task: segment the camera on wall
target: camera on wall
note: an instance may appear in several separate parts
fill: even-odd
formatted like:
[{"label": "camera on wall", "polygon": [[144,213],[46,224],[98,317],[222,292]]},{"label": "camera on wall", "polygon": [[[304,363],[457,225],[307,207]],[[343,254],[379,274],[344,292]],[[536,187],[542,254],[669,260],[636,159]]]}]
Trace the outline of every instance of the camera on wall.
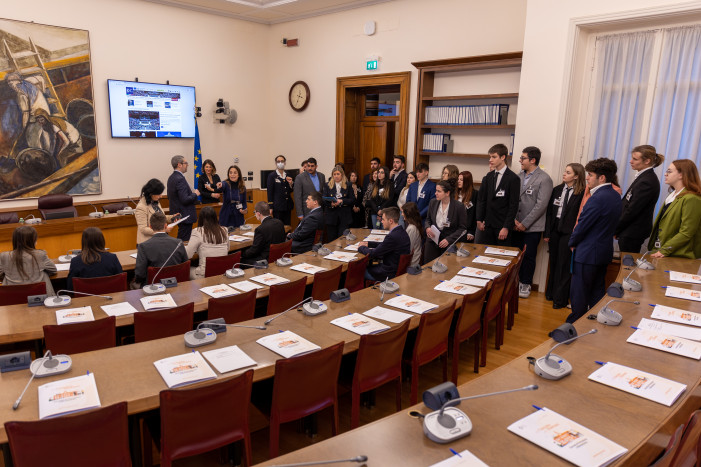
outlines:
[{"label": "camera on wall", "polygon": [[228,101],[224,101],[221,97],[216,103],[216,107],[213,113],[213,119],[214,123],[225,124],[232,124],[236,122],[237,118],[237,112],[230,108]]}]

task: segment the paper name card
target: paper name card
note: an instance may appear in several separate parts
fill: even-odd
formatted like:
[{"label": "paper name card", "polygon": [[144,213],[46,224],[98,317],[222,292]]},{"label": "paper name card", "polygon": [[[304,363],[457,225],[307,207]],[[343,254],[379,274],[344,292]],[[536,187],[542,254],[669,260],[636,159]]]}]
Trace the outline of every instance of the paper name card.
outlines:
[{"label": "paper name card", "polygon": [[264,287],[247,280],[246,280],[238,282],[229,284],[228,285],[244,292],[247,292],[251,290],[263,289]]},{"label": "paper name card", "polygon": [[252,232],[247,232],[242,234],[243,236],[250,237],[254,237],[255,235],[255,233],[251,231]]},{"label": "paper name card", "polygon": [[248,367],[257,365],[257,362],[251,358],[237,346],[230,346],[201,353],[220,373],[225,373]]},{"label": "paper name card", "polygon": [[589,379],[626,392],[670,407],[686,389],[686,385],[648,373],[611,362],[607,362],[593,373],[589,375]]},{"label": "paper name card", "polygon": [[514,250],[509,250],[501,248],[489,247],[488,246],[485,250],[485,254],[494,254],[499,255],[510,256],[514,257],[518,256],[519,252]]},{"label": "paper name card", "polygon": [[483,264],[487,264],[495,266],[507,266],[510,264],[510,260],[506,260],[479,255],[473,259],[473,263]]},{"label": "paper name card", "polygon": [[701,314],[662,305],[655,305],[651,317],[654,318],[674,322],[696,326],[701,326]]},{"label": "paper name card", "polygon": [[[578,466],[587,467],[605,466],[626,453],[627,449],[589,429],[568,419],[561,415],[546,408],[543,408],[525,417],[509,426],[508,430],[552,453]],[[544,460],[543,465],[548,464]]]},{"label": "paper name card", "polygon": [[473,277],[463,276],[459,275],[455,275],[454,277],[449,280],[450,282],[457,283],[474,286],[475,287],[480,287],[480,288],[485,286],[489,283],[489,279],[480,279]]},{"label": "paper name card", "polygon": [[456,282],[446,281],[442,281],[433,289],[435,290],[462,295],[472,294],[480,290],[478,287],[471,286]]},{"label": "paper name card", "polygon": [[412,315],[394,310],[377,306],[363,313],[364,315],[378,319],[394,323],[400,323],[406,320],[406,319],[410,319]]},{"label": "paper name card", "polygon": [[84,306],[84,307],[65,309],[60,309],[56,310],[56,314],[57,324],[59,325],[83,322],[91,321],[95,320],[92,310],[90,306]]},{"label": "paper name card", "polygon": [[216,374],[214,372],[201,355],[199,351],[184,354],[163,359],[154,362],[155,367],[169,388],[179,387],[185,385],[216,378]]},{"label": "paper name card", "polygon": [[698,360],[701,359],[701,343],[692,341],[674,336],[657,332],[640,329],[637,329],[627,340],[627,342],[694,359]]},{"label": "paper name card", "polygon": [[499,272],[486,270],[477,268],[469,267],[465,267],[459,270],[457,274],[463,276],[467,276],[485,279],[492,280],[500,276],[502,274]]},{"label": "paper name card", "polygon": [[370,233],[372,235],[386,235],[390,233],[391,232],[387,230],[377,229],[372,229]]},{"label": "paper name card", "polygon": [[371,235],[373,234],[369,235],[364,239],[364,241],[369,242],[383,242],[385,238],[385,235]]},{"label": "paper name card", "polygon": [[643,317],[637,327],[641,329],[652,331],[679,337],[694,341],[701,341],[701,328],[677,325],[644,318]]},{"label": "paper name card", "polygon": [[158,310],[162,309],[173,308],[177,306],[174,300],[170,294],[158,294],[160,295],[155,295],[143,297],[140,300],[143,306],[146,311]]},{"label": "paper name card", "polygon": [[449,458],[434,464],[429,467],[488,467],[488,465],[482,461],[469,451],[464,449],[462,452],[456,454]]},{"label": "paper name card", "polygon": [[665,296],[674,298],[678,298],[683,299],[695,301],[701,301],[701,291],[671,286],[667,286]]},{"label": "paper name card", "polygon": [[300,272],[313,275],[319,272],[325,271],[328,269],[326,268],[306,263],[300,263],[289,268],[291,269]]},{"label": "paper name card", "polygon": [[380,332],[390,329],[390,327],[384,324],[374,320],[366,316],[356,313],[352,313],[352,314],[340,317],[331,321],[331,323],[344,329],[360,335],[374,334]]},{"label": "paper name card", "polygon": [[93,372],[88,374],[66,379],[51,382],[38,387],[39,413],[39,418],[44,419],[68,414],[99,407],[101,405]]},{"label": "paper name card", "polygon": [[285,331],[260,338],[256,342],[283,357],[287,358],[322,349],[318,345],[314,344],[298,335],[290,331]]},{"label": "paper name card", "polygon": [[115,303],[117,304],[105,305],[101,306],[101,309],[109,316],[119,316],[137,313],[139,311],[128,302]]},{"label": "paper name card", "polygon": [[324,259],[338,261],[348,263],[356,259],[357,255],[356,253],[348,253],[340,251],[335,251],[328,255],[323,257]]},{"label": "paper name card", "polygon": [[385,304],[391,306],[418,314],[422,314],[438,307],[438,305],[405,295],[398,295],[386,301]]},{"label": "paper name card", "polygon": [[69,271],[70,269],[70,263],[55,263],[55,264],[57,271]]},{"label": "paper name card", "polygon": [[201,288],[200,287],[200,291],[214,298],[218,298],[235,295],[239,293],[238,291],[232,288],[225,284],[221,284],[219,285],[209,286]]},{"label": "paper name card", "polygon": [[691,274],[674,271],[670,271],[670,281],[681,282],[696,284],[701,284],[701,275],[695,274]]},{"label": "paper name card", "polygon": [[243,242],[250,241],[250,238],[248,237],[236,235],[230,235],[229,238],[230,241],[239,242]]},{"label": "paper name card", "polygon": [[263,285],[270,286],[289,282],[289,280],[285,278],[270,273],[250,277],[250,280],[258,283]]},{"label": "paper name card", "polygon": [[353,251],[358,251],[359,247],[360,247],[359,242],[358,243],[346,245],[344,248],[344,250]]}]

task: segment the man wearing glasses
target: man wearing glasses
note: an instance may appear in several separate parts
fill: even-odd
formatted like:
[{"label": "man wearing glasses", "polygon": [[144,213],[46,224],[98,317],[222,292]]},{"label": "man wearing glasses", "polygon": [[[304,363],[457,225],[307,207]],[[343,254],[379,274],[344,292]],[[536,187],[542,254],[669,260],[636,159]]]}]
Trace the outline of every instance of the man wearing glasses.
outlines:
[{"label": "man wearing glasses", "polygon": [[181,155],[172,156],[171,163],[174,170],[167,182],[167,193],[169,204],[169,211],[172,213],[180,213],[183,218],[188,217],[184,221],[178,224],[177,238],[187,242],[190,239],[193,223],[197,221],[196,206],[200,192],[196,189],[192,191],[184,175],[187,171],[188,163]]}]

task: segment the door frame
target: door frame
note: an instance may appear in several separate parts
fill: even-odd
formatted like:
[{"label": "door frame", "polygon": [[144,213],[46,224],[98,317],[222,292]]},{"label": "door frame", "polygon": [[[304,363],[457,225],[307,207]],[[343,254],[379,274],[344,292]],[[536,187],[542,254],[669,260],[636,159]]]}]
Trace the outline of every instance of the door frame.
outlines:
[{"label": "door frame", "polygon": [[400,107],[398,125],[397,155],[402,155],[407,158],[409,120],[409,104],[411,71],[402,72],[344,77],[337,77],[336,147],[335,156],[335,163],[343,162],[345,157],[345,134],[346,90],[354,88],[363,88],[377,86],[400,85]]}]

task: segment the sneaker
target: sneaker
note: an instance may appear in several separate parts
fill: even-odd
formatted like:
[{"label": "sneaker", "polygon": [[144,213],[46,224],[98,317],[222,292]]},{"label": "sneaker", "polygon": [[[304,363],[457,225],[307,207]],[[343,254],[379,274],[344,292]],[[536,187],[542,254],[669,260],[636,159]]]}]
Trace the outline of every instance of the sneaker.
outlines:
[{"label": "sneaker", "polygon": [[529,297],[530,295],[531,289],[531,285],[525,284],[519,282],[519,297],[524,299]]}]

